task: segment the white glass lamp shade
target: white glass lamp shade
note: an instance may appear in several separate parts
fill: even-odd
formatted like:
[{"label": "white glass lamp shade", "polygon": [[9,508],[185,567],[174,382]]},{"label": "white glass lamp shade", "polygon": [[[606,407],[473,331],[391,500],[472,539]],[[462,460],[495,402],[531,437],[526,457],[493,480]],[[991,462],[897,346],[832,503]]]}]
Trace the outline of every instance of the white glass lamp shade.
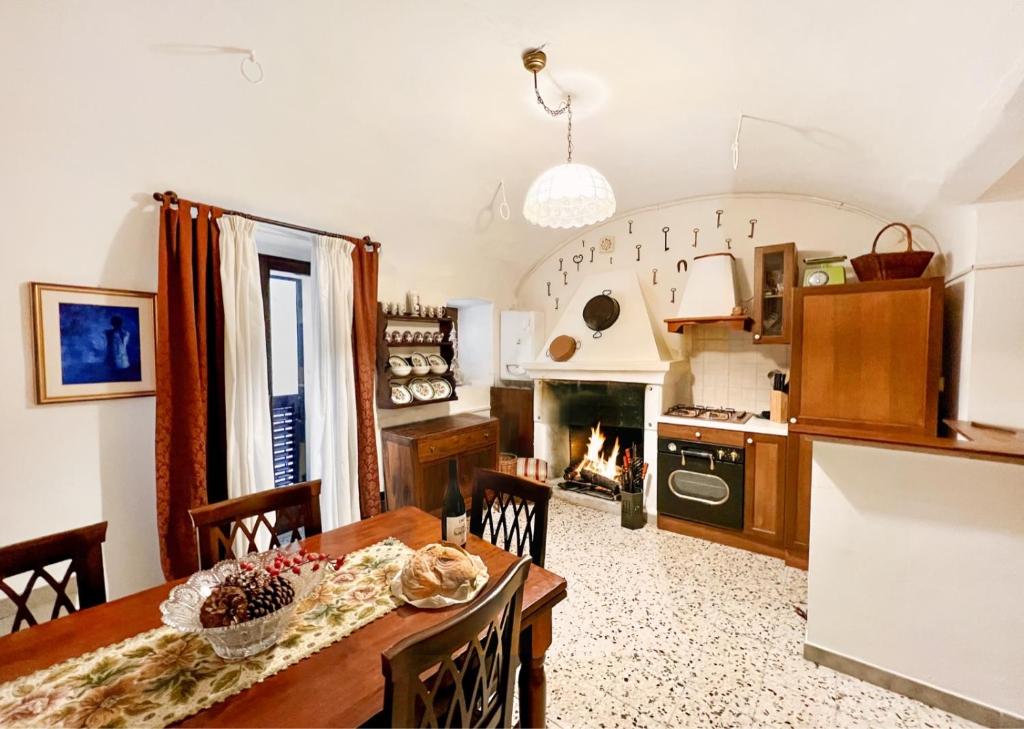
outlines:
[{"label": "white glass lamp shade", "polygon": [[573,228],[586,226],[607,219],[615,212],[616,204],[614,194],[606,178],[591,166],[574,163],[567,163],[549,169],[536,178],[528,190],[523,209],[524,217],[530,222],[544,227],[561,228]]}]

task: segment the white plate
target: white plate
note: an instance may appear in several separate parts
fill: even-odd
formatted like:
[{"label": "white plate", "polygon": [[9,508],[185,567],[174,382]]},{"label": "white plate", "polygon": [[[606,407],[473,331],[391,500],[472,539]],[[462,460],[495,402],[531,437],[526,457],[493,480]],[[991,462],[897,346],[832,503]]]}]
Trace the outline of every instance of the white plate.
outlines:
[{"label": "white plate", "polygon": [[419,352],[414,352],[409,355],[409,363],[414,367],[429,367],[426,355]]},{"label": "white plate", "polygon": [[409,362],[405,358],[397,355],[393,355],[388,358],[388,362],[389,366],[393,368],[398,367],[409,367]]},{"label": "white plate", "polygon": [[424,378],[415,378],[410,381],[407,386],[413,397],[418,400],[423,401],[427,401],[435,399],[435,392],[430,382]]},{"label": "white plate", "polygon": [[443,365],[447,369],[447,363],[441,355],[434,353],[426,355],[427,362],[431,367]]},{"label": "white plate", "polygon": [[446,607],[454,605],[467,603],[474,599],[488,582],[489,576],[485,564],[477,555],[468,555],[480,571],[477,576],[472,582],[465,583],[454,597],[446,597],[441,595],[415,600],[410,600],[403,596],[401,578],[402,570],[398,571],[392,578],[390,585],[393,595],[418,608],[433,609]]},{"label": "white plate", "polygon": [[393,384],[391,387],[391,399],[393,403],[401,405],[411,403],[413,399],[413,396],[410,391],[405,385],[397,384]]},{"label": "white plate", "polygon": [[452,393],[452,388],[450,384],[447,380],[440,378],[431,378],[429,382],[434,392],[435,398],[440,400],[449,398]]}]

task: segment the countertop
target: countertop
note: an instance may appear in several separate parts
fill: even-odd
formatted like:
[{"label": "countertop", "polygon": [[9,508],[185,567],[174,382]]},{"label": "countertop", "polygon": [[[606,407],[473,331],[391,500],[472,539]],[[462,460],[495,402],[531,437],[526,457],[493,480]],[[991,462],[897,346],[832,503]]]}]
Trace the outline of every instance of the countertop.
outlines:
[{"label": "countertop", "polygon": [[796,434],[804,435],[816,440],[845,443],[874,447],[932,453],[941,455],[1000,461],[1024,465],[1024,432],[989,428],[959,421],[946,420],[945,424],[953,433],[948,436],[932,436],[894,433],[867,430],[854,432],[848,429],[832,429],[820,427],[806,429],[795,425],[792,430]]},{"label": "countertop", "polygon": [[788,423],[778,423],[755,416],[744,423],[735,423],[720,421],[716,421],[700,418],[690,418],[665,415],[661,415],[658,420],[659,423],[682,425],[691,427],[706,428],[783,436],[788,435]]}]

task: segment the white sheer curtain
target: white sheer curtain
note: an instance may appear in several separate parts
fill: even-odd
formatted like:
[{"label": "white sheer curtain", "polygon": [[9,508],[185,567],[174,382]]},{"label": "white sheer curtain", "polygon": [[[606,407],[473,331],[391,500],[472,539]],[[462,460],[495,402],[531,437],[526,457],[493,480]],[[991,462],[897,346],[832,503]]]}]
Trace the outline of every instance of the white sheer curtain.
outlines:
[{"label": "white sheer curtain", "polygon": [[274,484],[265,323],[258,256],[254,236],[255,222],[236,216],[222,216],[219,220],[221,261],[220,272],[224,301],[225,404],[226,408],[228,496],[235,497],[271,488]]},{"label": "white sheer curtain", "polygon": [[322,518],[324,530],[356,522],[360,517],[358,481],[358,459],[354,367],[352,341],[354,288],[352,258],[353,245],[342,239],[318,235],[313,242],[311,260],[312,316],[313,324],[312,351],[306,359],[306,401],[309,439],[308,462],[309,479],[322,478]]}]

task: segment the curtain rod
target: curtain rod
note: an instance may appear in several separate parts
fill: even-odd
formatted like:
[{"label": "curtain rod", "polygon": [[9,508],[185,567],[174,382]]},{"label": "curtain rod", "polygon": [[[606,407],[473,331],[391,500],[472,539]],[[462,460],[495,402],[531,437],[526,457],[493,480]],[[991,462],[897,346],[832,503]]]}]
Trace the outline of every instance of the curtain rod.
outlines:
[{"label": "curtain rod", "polygon": [[[244,212],[224,209],[222,214],[239,216],[256,222],[265,223],[313,234],[345,239],[353,243],[364,243],[368,250],[378,251],[382,244],[372,240],[368,235],[360,238],[285,222],[259,216]],[[158,192],[153,193],[154,200],[161,202],[166,200],[171,204],[179,204],[179,197],[175,192],[169,190],[162,193]]]}]

